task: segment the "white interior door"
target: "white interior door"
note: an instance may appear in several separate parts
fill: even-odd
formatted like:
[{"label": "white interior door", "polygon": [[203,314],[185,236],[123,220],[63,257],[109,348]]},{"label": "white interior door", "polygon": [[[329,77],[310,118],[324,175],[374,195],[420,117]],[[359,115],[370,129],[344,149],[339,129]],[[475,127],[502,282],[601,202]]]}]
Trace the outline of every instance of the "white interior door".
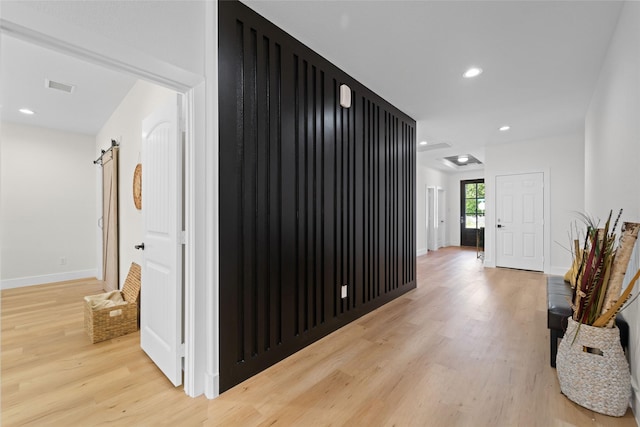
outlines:
[{"label": "white interior door", "polygon": [[430,247],[429,240],[430,233],[429,228],[429,217],[430,219],[429,210],[430,203],[429,200],[429,189],[425,184],[424,191],[424,205],[425,219],[424,223],[425,249],[428,251]]},{"label": "white interior door", "polygon": [[182,383],[182,358],[183,354],[182,337],[182,202],[182,134],[179,124],[181,96],[177,95],[176,99],[157,110],[142,122],[142,205],[144,246],[142,268],[141,299],[141,347],[176,387]]},{"label": "white interior door", "polygon": [[438,237],[437,248],[444,247],[446,243],[446,211],[445,190],[441,189],[437,189],[437,196],[438,216],[437,214],[438,222]]},{"label": "white interior door", "polygon": [[435,188],[431,187],[428,187],[427,192],[427,221],[428,225],[427,230],[427,244],[428,250],[437,250],[437,229],[438,231],[437,222],[437,204],[435,192]]},{"label": "white interior door", "polygon": [[544,271],[544,253],[543,249],[544,233],[544,180],[543,173],[532,173],[528,174],[496,176],[496,266],[537,271]]}]

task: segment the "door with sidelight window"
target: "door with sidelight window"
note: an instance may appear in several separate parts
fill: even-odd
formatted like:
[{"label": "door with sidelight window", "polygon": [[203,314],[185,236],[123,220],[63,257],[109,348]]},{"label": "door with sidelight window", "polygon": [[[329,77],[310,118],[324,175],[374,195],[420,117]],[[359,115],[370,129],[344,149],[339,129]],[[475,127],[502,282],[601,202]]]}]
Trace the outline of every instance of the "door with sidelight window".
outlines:
[{"label": "door with sidelight window", "polygon": [[460,194],[460,246],[483,247],[484,241],[485,213],[485,188],[484,179],[476,179],[474,180],[465,180],[461,181]]}]

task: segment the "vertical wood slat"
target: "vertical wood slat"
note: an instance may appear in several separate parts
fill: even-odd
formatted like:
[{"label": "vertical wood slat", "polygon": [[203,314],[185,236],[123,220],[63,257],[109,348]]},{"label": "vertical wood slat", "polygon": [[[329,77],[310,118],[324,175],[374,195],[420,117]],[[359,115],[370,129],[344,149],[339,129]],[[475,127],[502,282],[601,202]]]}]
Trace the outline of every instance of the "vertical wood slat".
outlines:
[{"label": "vertical wood slat", "polygon": [[306,148],[308,153],[305,166],[306,174],[306,195],[307,215],[306,228],[307,232],[306,239],[307,256],[306,257],[307,269],[305,290],[306,294],[305,303],[305,317],[306,331],[314,327],[315,307],[314,301],[316,286],[317,286],[315,265],[316,255],[316,229],[315,225],[316,213],[314,208],[316,196],[315,185],[316,166],[315,162],[316,150],[316,138],[315,131],[316,127],[315,114],[316,105],[315,100],[316,91],[315,82],[315,66],[311,65],[307,67],[306,82],[307,97],[306,104],[307,110],[305,115],[307,122],[306,131],[307,139]]},{"label": "vertical wood slat", "polygon": [[255,199],[256,206],[254,224],[256,231],[256,241],[254,247],[254,257],[256,266],[254,272],[255,299],[254,306],[256,310],[254,320],[254,355],[266,351],[269,346],[270,336],[269,320],[268,315],[270,307],[270,280],[269,267],[271,263],[269,247],[271,242],[269,232],[270,219],[269,202],[270,195],[269,178],[269,165],[270,136],[269,127],[270,122],[269,81],[269,74],[270,68],[268,64],[269,46],[269,40],[265,37],[257,37],[254,41],[256,50],[256,68],[255,72],[257,133],[256,138],[256,159],[255,186],[256,190]]},{"label": "vertical wood slat", "polygon": [[[357,142],[356,131],[356,118],[359,117],[358,112],[358,105],[354,102],[349,110],[349,135],[350,157],[352,163],[350,171],[348,175],[351,183],[350,190],[350,206],[349,227],[350,231],[349,260],[350,279],[349,288],[349,295],[348,302],[350,300],[352,309],[356,307],[357,303],[358,294],[361,289],[360,282],[356,281],[356,261],[357,257],[356,246],[356,201],[355,197],[356,191],[356,146]],[[357,93],[352,90],[353,98],[357,100]]]},{"label": "vertical wood slat", "polygon": [[236,320],[239,326],[237,340],[237,361],[244,361],[246,348],[245,343],[245,306],[244,293],[245,289],[244,268],[244,255],[245,247],[244,243],[246,240],[244,222],[242,215],[245,209],[244,184],[244,134],[245,128],[244,124],[245,68],[244,70],[245,63],[243,55],[245,51],[244,45],[245,41],[244,32],[244,25],[239,21],[236,28],[239,44],[241,49],[238,53],[238,69],[236,85],[237,109],[236,122],[236,143],[239,154],[237,157],[239,173],[239,196],[238,201],[240,205],[238,210],[239,228],[239,245],[237,266],[238,272],[238,286],[236,300],[238,311]]},{"label": "vertical wood slat", "polygon": [[[256,201],[257,193],[257,150],[258,144],[257,113],[257,34],[255,29],[245,27],[244,42],[245,79],[244,108],[245,112],[244,117],[244,166],[243,217],[246,242],[255,242],[257,237],[256,214],[257,205]],[[257,286],[256,282],[257,272],[256,245],[244,243],[244,297],[245,301],[244,320],[246,332],[244,339],[244,361],[257,354],[256,335]]]},{"label": "vertical wood slat", "polygon": [[294,76],[294,92],[295,96],[294,107],[294,118],[293,122],[295,127],[295,173],[294,177],[295,189],[295,255],[294,264],[295,268],[294,285],[295,289],[294,322],[295,335],[299,335],[301,330],[300,321],[300,273],[301,275],[300,267],[301,263],[300,256],[300,169],[300,146],[301,142],[300,133],[300,123],[301,93],[300,86],[300,60],[295,54],[293,60],[294,64],[293,78]]},{"label": "vertical wood slat", "polygon": [[[221,54],[232,60],[221,62],[220,155],[221,187],[221,263],[220,278],[221,322],[229,327],[221,331],[221,386],[223,390],[349,321],[415,285],[415,214],[415,123],[347,77],[354,101],[350,110],[339,106],[339,87],[346,77],[331,65],[250,18],[250,23],[236,17],[220,25],[221,31],[234,33],[234,38],[221,37]],[[222,3],[221,21],[226,9],[240,7],[231,2]],[[340,286],[348,285],[348,298],[340,298]]]},{"label": "vertical wood slat", "polygon": [[315,75],[315,115],[314,119],[315,127],[316,148],[315,153],[316,163],[315,167],[316,173],[314,179],[315,192],[316,192],[314,205],[316,234],[315,249],[315,269],[314,274],[316,282],[315,291],[314,327],[324,323],[325,318],[324,313],[325,309],[324,288],[326,285],[325,281],[324,266],[325,255],[324,250],[325,245],[324,240],[324,225],[325,221],[324,212],[324,157],[325,151],[324,128],[324,72],[319,70]]},{"label": "vertical wood slat", "polygon": [[366,105],[367,101],[365,97],[359,97],[353,99],[352,108],[358,107],[361,108],[362,114],[357,115],[354,124],[354,153],[353,159],[354,167],[352,175],[354,187],[353,198],[353,216],[360,221],[354,221],[353,237],[354,247],[352,254],[354,259],[353,268],[353,278],[350,282],[350,287],[355,288],[354,284],[360,284],[361,292],[357,296],[355,290],[348,292],[352,295],[351,302],[356,305],[364,304],[364,298],[366,291],[365,258],[364,253],[366,244],[364,230],[366,226],[366,212],[364,208],[365,193],[364,176],[364,169],[365,165],[364,154],[366,147]]},{"label": "vertical wood slat", "polygon": [[343,312],[343,302],[340,296],[340,288],[344,283],[343,238],[344,240],[343,217],[343,177],[344,173],[343,162],[343,147],[342,112],[338,105],[339,93],[339,83],[334,77],[333,82],[333,98],[334,120],[335,150],[334,154],[335,160],[334,204],[335,242],[335,253],[334,253],[337,288],[338,288],[334,294],[335,317],[337,317]]},{"label": "vertical wood slat", "polygon": [[280,342],[284,345],[294,336],[298,335],[297,311],[298,289],[298,253],[297,249],[298,241],[298,225],[297,208],[298,186],[297,176],[298,144],[298,121],[290,119],[298,114],[297,56],[293,54],[284,42],[281,46],[281,55],[280,59],[281,69],[281,98],[280,102],[281,110],[279,125],[281,130],[280,147],[280,159],[281,211],[280,234],[282,253],[280,265],[282,281],[281,320],[280,324],[281,330]]},{"label": "vertical wood slat", "polygon": [[323,136],[323,190],[323,225],[324,229],[323,238],[324,279],[323,283],[324,295],[324,305],[323,322],[336,316],[336,299],[338,284],[336,269],[336,209],[335,205],[336,199],[336,144],[335,131],[336,127],[334,98],[335,88],[335,80],[328,77],[322,72],[323,84],[323,124],[322,128]]},{"label": "vertical wood slat", "polygon": [[299,333],[306,332],[308,328],[307,316],[308,292],[308,211],[308,140],[308,86],[307,82],[308,64],[306,60],[302,59],[299,71],[300,97],[300,109],[298,119],[301,123],[300,128],[299,169],[299,193],[298,214],[300,219],[299,246],[300,253],[299,257],[300,269],[300,273],[298,285],[300,287],[298,312],[300,328]]},{"label": "vertical wood slat", "polygon": [[282,339],[282,284],[281,271],[282,249],[282,230],[281,226],[282,216],[282,189],[281,160],[282,156],[281,143],[282,132],[281,119],[281,49],[279,44],[271,44],[269,39],[265,37],[266,62],[265,69],[268,85],[268,118],[269,140],[267,178],[269,191],[266,202],[268,206],[268,217],[267,227],[269,231],[269,244],[265,249],[268,255],[267,264],[269,271],[269,287],[267,293],[269,303],[265,321],[268,328],[267,349],[280,344]]},{"label": "vertical wood slat", "polygon": [[[350,164],[348,152],[349,143],[348,142],[349,131],[348,122],[348,112],[340,107],[341,145],[341,191],[341,281],[340,286],[345,286],[349,287],[348,283],[350,282],[349,271],[349,235],[348,219],[349,215],[349,182]],[[340,300],[342,314],[348,309],[348,305],[349,297]]]}]

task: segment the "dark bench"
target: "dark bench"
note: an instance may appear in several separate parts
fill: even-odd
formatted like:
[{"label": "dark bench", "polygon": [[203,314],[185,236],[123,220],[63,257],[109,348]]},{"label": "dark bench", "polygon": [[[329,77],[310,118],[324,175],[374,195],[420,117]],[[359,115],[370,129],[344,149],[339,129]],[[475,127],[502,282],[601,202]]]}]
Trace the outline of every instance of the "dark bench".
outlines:
[{"label": "dark bench", "polygon": [[[572,311],[569,302],[572,296],[572,290],[569,283],[565,282],[562,276],[548,276],[547,283],[548,317],[548,327],[550,330],[550,365],[555,368],[556,366],[556,357],[558,344],[558,340],[562,338],[567,327],[567,319],[572,315]],[[619,316],[616,316],[616,325],[620,332],[621,344],[625,351],[628,345],[629,327],[626,321]]]}]

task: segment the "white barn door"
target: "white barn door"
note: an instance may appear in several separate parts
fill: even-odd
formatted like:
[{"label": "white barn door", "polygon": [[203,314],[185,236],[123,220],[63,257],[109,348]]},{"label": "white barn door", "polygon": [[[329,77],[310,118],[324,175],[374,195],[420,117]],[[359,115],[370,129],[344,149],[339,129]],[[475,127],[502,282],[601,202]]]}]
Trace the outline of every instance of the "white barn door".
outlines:
[{"label": "white barn door", "polygon": [[496,176],[496,266],[527,270],[544,271],[544,178],[543,173],[524,174]]},{"label": "white barn door", "polygon": [[181,95],[157,110],[142,122],[142,202],[144,246],[142,268],[141,299],[141,347],[175,386],[182,384],[182,359],[183,355],[182,324],[182,298],[183,290],[182,267],[182,152],[183,137],[179,124]]}]

